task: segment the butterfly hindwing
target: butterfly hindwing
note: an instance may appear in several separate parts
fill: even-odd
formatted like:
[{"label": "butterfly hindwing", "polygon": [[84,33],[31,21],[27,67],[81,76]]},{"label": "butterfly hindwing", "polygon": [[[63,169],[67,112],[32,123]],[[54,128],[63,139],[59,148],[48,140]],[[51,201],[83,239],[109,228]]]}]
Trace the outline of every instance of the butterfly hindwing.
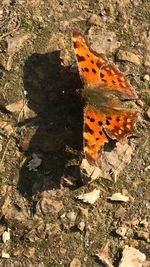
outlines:
[{"label": "butterfly hindwing", "polygon": [[109,142],[108,137],[108,135],[111,139],[115,139],[121,141],[122,141],[128,136],[132,135],[134,132],[134,125],[136,121],[138,115],[138,111],[131,109],[126,109],[117,111],[113,110],[112,114],[108,113],[105,114],[101,111],[96,110],[93,106],[87,105],[85,109],[84,116],[84,153],[87,159],[91,161],[96,163],[98,160],[104,144]]}]

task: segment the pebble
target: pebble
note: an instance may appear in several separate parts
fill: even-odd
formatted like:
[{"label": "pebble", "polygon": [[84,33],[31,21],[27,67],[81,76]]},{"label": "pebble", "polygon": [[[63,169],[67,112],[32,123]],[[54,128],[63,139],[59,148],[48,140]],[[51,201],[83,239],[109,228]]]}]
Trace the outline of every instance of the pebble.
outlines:
[{"label": "pebble", "polygon": [[74,223],[76,219],[77,215],[75,212],[68,212],[66,215],[66,217],[71,221],[69,222]]},{"label": "pebble", "polygon": [[149,233],[146,231],[140,230],[142,231],[138,231],[135,233],[137,238],[147,241],[149,240]]},{"label": "pebble", "polygon": [[120,236],[125,239],[127,237],[125,237],[127,230],[127,228],[125,227],[119,227],[116,229],[116,233]]},{"label": "pebble", "polygon": [[135,247],[130,247],[126,245],[123,251],[121,260],[119,266],[120,267],[128,267],[126,266],[135,267],[142,267],[142,263],[144,262],[146,258],[145,254],[141,253],[139,250],[134,248]]},{"label": "pebble", "polygon": [[140,225],[144,227],[144,228],[148,228],[149,224],[148,220],[147,222],[146,219],[145,219],[141,221],[140,220]]},{"label": "pebble", "polygon": [[146,113],[146,114],[150,120],[150,107],[149,107]]},{"label": "pebble", "polygon": [[10,258],[10,257],[9,253],[6,252],[2,250],[2,258],[6,258],[6,259]]},{"label": "pebble", "polygon": [[94,14],[92,14],[89,19],[88,22],[90,25],[94,25],[99,26],[101,23],[100,17],[98,15]]},{"label": "pebble", "polygon": [[84,221],[80,221],[80,222],[76,224],[78,228],[81,232],[85,229],[85,222]]},{"label": "pebble", "polygon": [[35,253],[35,248],[33,247],[28,247],[26,251],[25,250],[24,255],[28,258],[33,258]]},{"label": "pebble", "polygon": [[147,54],[145,54],[144,64],[146,67],[150,67],[150,52],[148,50]]},{"label": "pebble", "polygon": [[144,78],[145,81],[149,82],[150,80],[150,76],[147,74],[145,74],[143,78]]},{"label": "pebble", "polygon": [[139,107],[144,107],[144,103],[141,99],[137,99],[136,101],[137,105],[141,106]]},{"label": "pebble", "polygon": [[5,244],[7,240],[8,242],[10,239],[10,230],[9,227],[7,231],[4,231],[3,235],[2,233],[2,239]]},{"label": "pebble", "polygon": [[140,56],[128,51],[120,50],[119,51],[117,55],[118,59],[120,60],[127,61],[133,63],[137,65],[140,65],[141,63]]},{"label": "pebble", "polygon": [[78,258],[74,258],[71,262],[69,266],[70,267],[81,267],[81,263],[79,259]]}]

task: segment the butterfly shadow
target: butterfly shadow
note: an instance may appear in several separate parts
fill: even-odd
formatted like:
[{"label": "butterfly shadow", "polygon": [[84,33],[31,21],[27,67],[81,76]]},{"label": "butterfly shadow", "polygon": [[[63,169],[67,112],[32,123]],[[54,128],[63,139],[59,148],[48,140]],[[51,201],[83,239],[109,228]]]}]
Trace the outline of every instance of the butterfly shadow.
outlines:
[{"label": "butterfly shadow", "polygon": [[[30,197],[38,192],[55,188],[60,188],[61,177],[65,176],[66,164],[70,159],[73,160],[78,158],[78,154],[70,154],[66,152],[68,147],[68,151],[72,149],[78,151],[82,150],[82,140],[83,108],[81,98],[76,89],[81,87],[81,83],[78,74],[71,72],[69,67],[65,67],[62,63],[60,57],[60,51],[55,51],[51,53],[41,54],[34,53],[30,56],[25,63],[23,70],[24,74],[24,87],[29,108],[37,114],[34,117],[25,119],[24,121],[19,123],[19,126],[23,135],[20,142],[20,148],[26,156],[26,160],[23,164],[20,171],[20,176],[18,186],[20,193],[26,197]],[[42,160],[40,166],[32,169],[31,160],[37,156],[37,157]],[[74,167],[74,172],[78,172],[76,167]]]}]

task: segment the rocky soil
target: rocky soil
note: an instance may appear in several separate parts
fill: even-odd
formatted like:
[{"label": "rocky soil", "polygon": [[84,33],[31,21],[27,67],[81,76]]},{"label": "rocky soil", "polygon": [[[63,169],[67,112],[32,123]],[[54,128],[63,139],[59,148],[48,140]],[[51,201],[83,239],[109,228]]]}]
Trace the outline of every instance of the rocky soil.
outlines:
[{"label": "rocky soil", "polygon": [[[67,0],[1,0],[0,13],[0,157],[0,266],[25,267],[33,266],[37,267],[60,266],[69,267],[106,266],[123,267],[126,250],[130,247],[136,249],[138,263],[130,267],[150,266],[150,239],[149,235],[150,203],[150,186],[149,182],[150,170],[150,162],[149,158],[150,146],[149,138],[150,132],[149,124],[150,120],[150,1],[136,0],[117,1]],[[129,141],[127,150],[129,154],[124,153],[121,159],[122,166],[119,170],[114,168],[115,176],[102,177],[88,184],[81,184],[80,167],[82,155],[83,100],[80,95],[82,85],[76,67],[71,38],[72,30],[79,30],[85,34],[96,51],[105,53],[110,60],[116,63],[126,75],[138,93],[139,99],[134,105],[139,111],[141,115],[137,124],[137,137]],[[108,199],[115,193],[121,193],[121,200]],[[132,248],[129,253],[133,252]]]}]

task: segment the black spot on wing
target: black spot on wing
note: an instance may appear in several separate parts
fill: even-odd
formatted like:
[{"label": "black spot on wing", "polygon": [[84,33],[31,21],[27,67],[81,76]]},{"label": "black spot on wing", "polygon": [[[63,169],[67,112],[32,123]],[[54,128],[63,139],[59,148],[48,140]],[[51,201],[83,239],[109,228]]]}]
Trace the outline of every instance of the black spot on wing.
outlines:
[{"label": "black spot on wing", "polygon": [[93,68],[92,67],[92,71],[94,74],[97,73],[95,69]]},{"label": "black spot on wing", "polygon": [[109,126],[110,124],[109,120],[106,119],[106,125]]},{"label": "black spot on wing", "polygon": [[120,122],[120,118],[118,116],[116,119],[117,122]]},{"label": "black spot on wing", "polygon": [[94,118],[90,118],[90,122],[95,122],[95,119]]},{"label": "black spot on wing", "polygon": [[89,72],[89,69],[86,67],[84,68],[85,72]]},{"label": "black spot on wing", "polygon": [[81,46],[80,42],[76,42],[78,41],[74,42],[74,48],[80,48]]},{"label": "black spot on wing", "polygon": [[77,61],[80,62],[85,61],[85,57],[83,56],[81,56],[77,54],[76,57],[77,57]]},{"label": "black spot on wing", "polygon": [[103,78],[104,76],[104,74],[100,72],[100,77]]},{"label": "black spot on wing", "polygon": [[112,119],[110,116],[106,116],[107,121],[108,120],[112,120]]},{"label": "black spot on wing", "polygon": [[98,122],[99,126],[102,126],[104,124],[100,121]]},{"label": "black spot on wing", "polygon": [[84,130],[87,134],[87,132],[91,134],[92,136],[94,133],[94,131],[87,125],[89,124],[85,124],[85,126]]}]

